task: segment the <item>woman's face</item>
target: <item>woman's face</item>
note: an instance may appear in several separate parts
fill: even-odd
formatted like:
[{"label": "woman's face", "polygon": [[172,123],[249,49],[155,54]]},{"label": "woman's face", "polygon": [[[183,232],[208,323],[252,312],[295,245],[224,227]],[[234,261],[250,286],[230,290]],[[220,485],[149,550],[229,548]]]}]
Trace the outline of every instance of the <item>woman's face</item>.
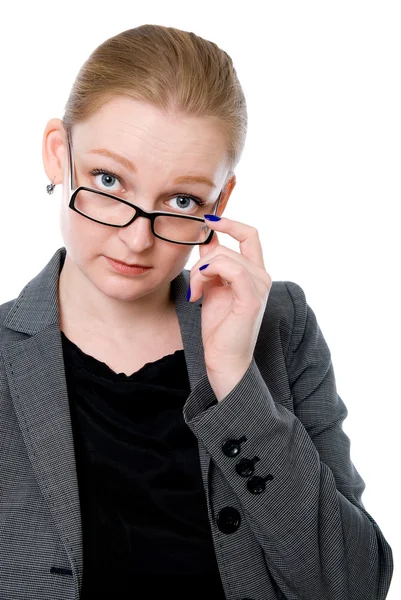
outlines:
[{"label": "woman's face", "polygon": [[[89,120],[75,126],[72,132],[72,142],[76,186],[86,186],[118,196],[135,204],[147,211],[172,209],[179,214],[198,215],[211,212],[226,181],[228,169],[225,139],[216,120],[179,114],[169,116],[150,104],[119,96],[106,104]],[[76,269],[100,291],[110,297],[122,300],[134,300],[149,294],[166,294],[171,282],[184,267],[194,246],[178,245],[155,237],[152,233],[150,219],[138,218],[126,228],[109,227],[89,220],[68,208],[69,199],[64,192],[61,214],[61,230],[69,261],[69,269]],[[109,257],[131,264],[140,264],[153,267],[138,276],[128,276],[116,272],[104,257]],[[133,164],[132,169],[104,153],[102,149],[116,154]],[[193,200],[183,201],[179,194],[189,194],[208,204],[200,208]],[[233,188],[228,185],[229,191],[223,194],[220,203],[223,208]],[[211,182],[184,180],[184,177],[198,177]],[[95,169],[104,169],[108,174],[92,174]]]}]

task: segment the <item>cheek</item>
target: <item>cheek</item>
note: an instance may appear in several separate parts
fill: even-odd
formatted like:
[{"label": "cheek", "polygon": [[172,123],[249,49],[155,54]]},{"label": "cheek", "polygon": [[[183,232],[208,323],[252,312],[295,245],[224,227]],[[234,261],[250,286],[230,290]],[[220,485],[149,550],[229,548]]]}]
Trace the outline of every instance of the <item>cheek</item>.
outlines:
[{"label": "cheek", "polygon": [[185,266],[189,259],[191,254],[196,246],[183,246],[175,251],[174,259],[172,259],[173,269],[175,275],[178,275]]},{"label": "cheek", "polygon": [[91,250],[95,250],[101,244],[111,235],[111,228],[107,228],[93,222],[81,216],[68,208],[68,206],[62,206],[60,213],[60,228],[65,247],[72,257],[77,251],[81,254],[91,254]]},{"label": "cheek", "polygon": [[[161,240],[155,240],[155,244],[150,255],[153,265],[159,270],[159,274],[162,278],[166,278],[171,280],[175,278],[184,268],[194,247],[182,245],[170,244]],[[156,243],[160,241],[160,246]]]}]

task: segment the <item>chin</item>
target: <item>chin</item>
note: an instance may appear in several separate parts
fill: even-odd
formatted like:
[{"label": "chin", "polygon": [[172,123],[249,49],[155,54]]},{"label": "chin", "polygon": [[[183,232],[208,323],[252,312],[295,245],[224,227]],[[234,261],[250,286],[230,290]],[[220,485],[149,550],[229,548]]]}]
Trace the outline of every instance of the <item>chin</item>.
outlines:
[{"label": "chin", "polygon": [[122,285],[115,282],[107,282],[103,281],[98,285],[94,284],[103,295],[111,299],[128,302],[136,300],[147,295],[152,292],[142,284],[133,284],[132,281]]},{"label": "chin", "polygon": [[[102,268],[88,271],[86,275],[91,282],[101,293],[110,298],[125,301],[131,301],[147,295],[155,291],[154,286],[154,282],[150,283],[149,277],[151,272],[145,274],[145,277],[141,276],[136,276],[130,277],[108,270],[106,261],[106,269]],[[161,286],[160,282],[157,287]]]}]

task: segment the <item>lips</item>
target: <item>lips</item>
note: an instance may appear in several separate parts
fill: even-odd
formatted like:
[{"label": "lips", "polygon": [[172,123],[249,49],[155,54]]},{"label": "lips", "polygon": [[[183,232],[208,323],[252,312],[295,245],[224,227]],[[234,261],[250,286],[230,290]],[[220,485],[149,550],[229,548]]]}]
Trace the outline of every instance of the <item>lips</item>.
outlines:
[{"label": "lips", "polygon": [[145,265],[137,264],[133,264],[127,263],[123,261],[111,257],[107,257],[109,258],[115,262],[127,266],[141,268],[150,268],[149,266]]}]

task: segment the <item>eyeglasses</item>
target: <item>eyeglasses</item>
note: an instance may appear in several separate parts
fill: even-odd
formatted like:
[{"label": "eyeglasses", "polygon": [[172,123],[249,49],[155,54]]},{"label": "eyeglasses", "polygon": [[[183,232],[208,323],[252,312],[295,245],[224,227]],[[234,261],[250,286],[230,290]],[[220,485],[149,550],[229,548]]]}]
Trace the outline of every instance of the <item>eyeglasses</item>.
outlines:
[{"label": "eyeglasses", "polygon": [[[83,216],[95,222],[112,227],[127,227],[139,217],[149,218],[152,232],[156,237],[172,243],[188,245],[206,245],[211,241],[214,231],[209,228],[202,217],[174,214],[162,211],[154,211],[148,212],[137,206],[116,196],[84,186],[75,187],[74,168],[72,142],[68,136],[68,145],[70,172],[70,197],[69,208]],[[216,214],[222,193],[221,191],[212,210],[212,214]]]}]

